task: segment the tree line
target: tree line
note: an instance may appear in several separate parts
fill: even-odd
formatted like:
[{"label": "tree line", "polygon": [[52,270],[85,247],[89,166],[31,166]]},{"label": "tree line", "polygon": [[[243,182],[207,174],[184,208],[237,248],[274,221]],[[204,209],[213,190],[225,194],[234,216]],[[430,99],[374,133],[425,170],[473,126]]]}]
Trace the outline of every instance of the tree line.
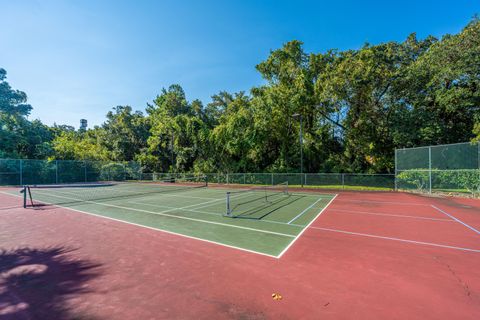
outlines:
[{"label": "tree line", "polygon": [[[0,158],[67,159],[89,160],[138,161],[148,171],[169,172],[300,172],[300,149],[303,145],[305,172],[348,172],[391,173],[394,169],[394,148],[464,142],[480,138],[480,19],[474,18],[457,34],[444,36],[440,39],[430,36],[420,40],[412,33],[402,42],[389,42],[376,45],[366,44],[358,50],[329,50],[323,53],[309,53],[304,50],[302,42],[294,40],[271,52],[267,59],[255,67],[265,81],[263,85],[251,88],[249,92],[219,92],[205,105],[199,100],[187,101],[185,93],[180,85],[175,84],[161,90],[154,100],[146,105],[145,112],[136,111],[130,106],[117,106],[107,113],[105,122],[99,126],[83,131],[64,125],[47,126],[39,120],[27,120],[32,108],[25,93],[11,88],[6,77],[6,71],[0,67]],[[300,116],[303,124],[303,144],[299,142]]]}]

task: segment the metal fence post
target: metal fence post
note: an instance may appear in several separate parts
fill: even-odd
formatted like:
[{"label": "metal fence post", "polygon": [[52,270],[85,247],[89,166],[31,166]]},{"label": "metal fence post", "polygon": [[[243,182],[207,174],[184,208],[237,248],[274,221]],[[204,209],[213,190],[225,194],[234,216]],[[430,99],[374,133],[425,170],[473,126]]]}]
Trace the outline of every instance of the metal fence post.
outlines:
[{"label": "metal fence post", "polygon": [[305,172],[304,177],[304,184],[307,185],[307,175]]},{"label": "metal fence post", "polygon": [[226,182],[228,186],[229,183],[229,173],[226,173]]},{"label": "metal fence post", "polygon": [[246,184],[246,173],[243,173],[243,184]]},{"label": "metal fence post", "polygon": [[19,166],[20,174],[20,185],[23,185],[23,160],[18,160],[20,161],[19,165],[20,167]]},{"label": "metal fence post", "polygon": [[344,177],[345,179],[345,174],[343,173],[341,174],[342,180],[342,189],[345,189],[345,180]]},{"label": "metal fence post", "polygon": [[394,172],[395,176],[394,174],[394,190],[397,191],[398,191],[397,180],[397,150],[395,147],[394,154],[394,160],[395,164],[394,162],[395,167]]},{"label": "metal fence post", "polygon": [[273,187],[274,183],[274,175],[275,174],[271,173],[271,184]]},{"label": "metal fence post", "polygon": [[431,195],[432,191],[432,168],[431,151],[431,146],[429,146],[429,177],[429,192]]},{"label": "metal fence post", "polygon": [[[478,150],[478,181],[480,181],[480,142],[477,142]],[[479,191],[478,189],[479,192],[480,190],[480,183],[478,186]]]}]

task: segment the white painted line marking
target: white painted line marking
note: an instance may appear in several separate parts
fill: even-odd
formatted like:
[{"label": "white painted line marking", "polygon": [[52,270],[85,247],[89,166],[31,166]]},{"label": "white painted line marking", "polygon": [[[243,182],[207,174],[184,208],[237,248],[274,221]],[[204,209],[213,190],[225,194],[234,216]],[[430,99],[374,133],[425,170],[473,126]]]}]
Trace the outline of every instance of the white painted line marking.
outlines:
[{"label": "white painted line marking", "polygon": [[387,240],[397,241],[416,244],[425,245],[444,248],[459,250],[463,251],[467,251],[480,253],[480,249],[475,249],[460,247],[445,245],[433,243],[418,241],[398,238],[381,236],[369,234],[353,232],[341,230],[333,229],[318,227],[310,227],[313,229],[326,231],[346,234],[374,238],[382,239]]},{"label": "white painted line marking", "polygon": [[468,228],[472,230],[478,234],[480,234],[480,231],[471,226],[467,224],[455,217],[446,212],[439,208],[433,205],[430,206],[432,207],[438,211],[446,215],[452,219],[463,225]]},{"label": "white painted line marking", "polygon": [[297,235],[277,257],[277,258],[281,258],[286,251],[295,243],[298,239],[310,226],[328,207],[338,195],[337,193],[326,205],[310,222],[309,224],[305,226],[303,230]]},{"label": "white painted line marking", "polygon": [[409,218],[427,220],[439,221],[454,222],[450,219],[446,219],[434,218],[424,217],[405,215],[395,214],[381,213],[377,213],[361,211],[348,210],[338,209],[333,209],[331,208],[328,210],[333,211],[356,214],[356,213],[361,214],[374,215],[383,216],[387,216],[405,218]]},{"label": "white painted line marking", "polygon": [[[141,212],[158,215],[169,217],[177,219],[193,221],[208,224],[223,226],[253,231],[255,232],[264,233],[294,238],[296,236],[271,231],[263,230],[252,228],[240,226],[217,222],[209,221],[193,218],[174,215],[168,214],[165,212],[170,212],[176,210],[182,210],[182,209],[191,207],[194,205],[191,205],[179,208],[171,209],[166,210],[157,212],[140,209],[104,203],[86,200],[81,200],[84,203],[90,203],[98,205],[116,208],[121,209],[131,210]],[[48,194],[47,197],[51,197],[51,196],[73,200],[79,200],[79,199],[72,198],[58,195]]]},{"label": "white painted line marking", "polygon": [[[137,202],[132,201],[128,201],[128,203],[129,203],[148,206],[153,207],[160,208],[179,209],[176,207],[169,206],[163,205],[159,205],[147,203]],[[200,213],[208,214],[217,216],[221,216],[223,214],[221,213],[216,213],[204,211],[202,211],[194,209],[182,209],[182,211],[184,211]]]},{"label": "white painted line marking", "polygon": [[430,206],[427,204],[414,203],[398,202],[384,201],[366,200],[356,200],[344,199],[340,199],[336,202],[349,202],[366,203],[370,203],[389,204],[402,205],[421,206]]},{"label": "white painted line marking", "polygon": [[318,203],[320,201],[324,199],[322,198],[320,198],[317,200],[312,204],[296,216],[287,223],[287,224],[291,224],[291,223],[299,218],[305,213]]},{"label": "white painted line marking", "polygon": [[18,205],[16,206],[10,206],[4,207],[0,207],[0,210],[5,210],[9,209],[22,208],[22,206]]}]

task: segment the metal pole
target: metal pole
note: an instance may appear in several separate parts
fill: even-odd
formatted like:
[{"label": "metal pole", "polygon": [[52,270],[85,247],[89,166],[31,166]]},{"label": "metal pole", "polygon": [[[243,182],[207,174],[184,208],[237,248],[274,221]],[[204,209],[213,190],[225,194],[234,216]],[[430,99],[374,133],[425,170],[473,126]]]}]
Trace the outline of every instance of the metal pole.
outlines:
[{"label": "metal pole", "polygon": [[27,206],[27,187],[25,186],[23,186],[23,208],[26,208]]},{"label": "metal pole", "polygon": [[174,171],[174,134],[172,130],[171,139],[171,161],[172,171]]},{"label": "metal pole", "polygon": [[18,160],[20,161],[19,166],[20,164],[20,185],[23,185],[23,162],[22,160]]},{"label": "metal pole", "polygon": [[[301,174],[303,175],[303,136],[302,138],[303,117],[304,116],[300,115],[300,130],[299,137],[300,141],[300,146],[301,164]],[[303,189],[304,184],[303,177],[302,175],[301,177],[301,186]]]},{"label": "metal pole", "polygon": [[397,149],[395,149],[394,152],[394,159],[395,165],[394,163],[395,167],[394,172],[395,173],[394,180],[394,187],[395,191],[398,191],[397,180]]},{"label": "metal pole", "polygon": [[226,195],[227,199],[226,204],[226,215],[229,216],[230,216],[230,192],[227,192]]},{"label": "metal pole", "polygon": [[432,191],[432,169],[431,152],[431,145],[429,148],[429,192],[431,195]]}]

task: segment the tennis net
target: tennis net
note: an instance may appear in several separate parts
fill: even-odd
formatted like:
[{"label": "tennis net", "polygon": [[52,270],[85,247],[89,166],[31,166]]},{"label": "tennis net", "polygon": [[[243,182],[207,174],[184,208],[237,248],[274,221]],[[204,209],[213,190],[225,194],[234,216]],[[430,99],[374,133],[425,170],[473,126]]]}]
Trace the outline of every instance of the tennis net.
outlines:
[{"label": "tennis net", "polygon": [[290,194],[289,192],[288,181],[270,186],[261,186],[247,189],[247,190],[232,191],[226,193],[226,212],[225,216],[235,218],[256,219],[260,219],[269,214],[272,207],[280,204],[288,198]]},{"label": "tennis net", "polygon": [[114,182],[94,183],[72,184],[40,185],[36,185],[24,186],[22,191],[23,195],[23,203],[24,207],[45,205],[62,205],[75,204],[83,202],[103,201],[135,197],[141,197],[168,192],[179,192],[196,188],[205,188],[208,184],[205,176],[200,177],[192,177],[170,178],[162,180],[152,181],[136,181]]}]

